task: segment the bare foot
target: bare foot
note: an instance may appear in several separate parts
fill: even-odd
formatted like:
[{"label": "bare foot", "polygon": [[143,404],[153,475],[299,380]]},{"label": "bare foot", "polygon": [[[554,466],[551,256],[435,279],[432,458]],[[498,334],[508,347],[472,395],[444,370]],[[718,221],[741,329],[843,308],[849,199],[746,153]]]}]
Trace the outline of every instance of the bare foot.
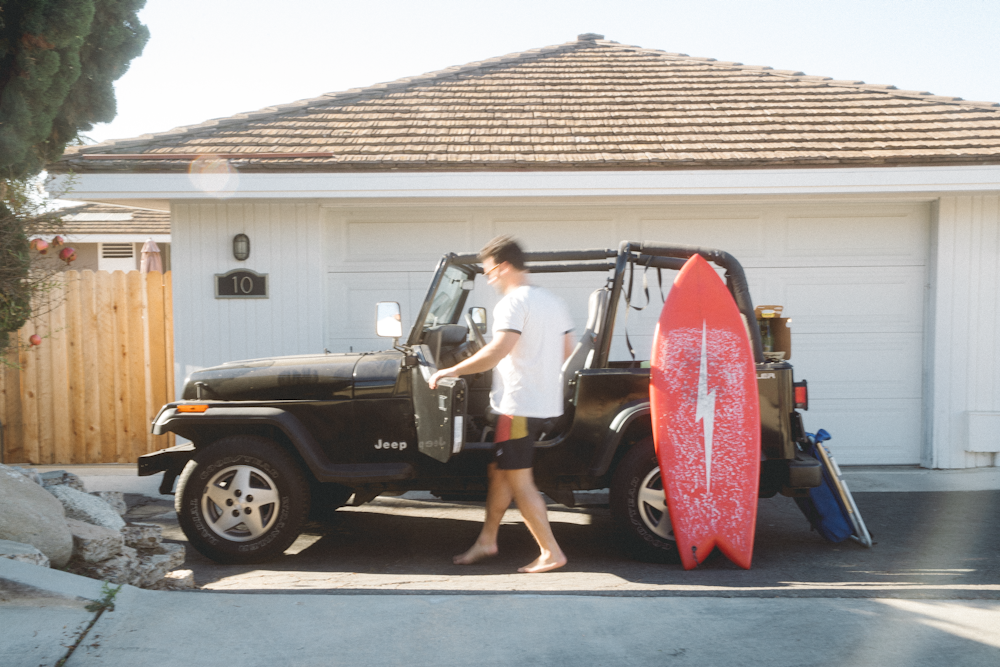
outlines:
[{"label": "bare foot", "polygon": [[550,554],[546,555],[542,555],[537,559],[528,565],[517,569],[521,573],[539,573],[554,570],[564,566],[568,562],[566,556],[560,553],[558,556]]},{"label": "bare foot", "polygon": [[453,557],[453,563],[460,565],[470,565],[489,557],[495,556],[498,552],[497,545],[489,546],[480,545],[477,541],[470,549],[463,553]]}]

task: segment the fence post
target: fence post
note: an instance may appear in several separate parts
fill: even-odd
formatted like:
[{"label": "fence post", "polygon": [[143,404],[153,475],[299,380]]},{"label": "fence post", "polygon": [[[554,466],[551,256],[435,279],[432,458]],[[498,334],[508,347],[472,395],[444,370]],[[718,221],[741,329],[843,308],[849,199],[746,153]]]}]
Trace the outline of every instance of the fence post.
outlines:
[{"label": "fence post", "polygon": [[130,361],[129,340],[129,319],[126,274],[120,271],[111,272],[113,291],[113,303],[115,327],[114,390],[115,406],[115,461],[129,461],[131,456],[129,409],[129,365]]},{"label": "fence post", "polygon": [[0,384],[0,393],[2,393],[2,412],[0,412],[0,420],[2,420],[3,458],[3,463],[17,463],[24,462],[23,441],[23,428],[21,394],[21,375],[19,367],[19,351],[16,345],[17,335],[12,335],[12,347],[7,351],[5,363],[2,368],[2,384]]},{"label": "fence post", "polygon": [[[164,275],[164,333],[166,357],[165,361],[167,381],[166,394],[166,403],[175,400],[175,374],[172,295],[172,272],[168,271]],[[166,436],[165,447],[173,447],[176,443],[175,434],[171,432]]]},{"label": "fence post", "polygon": [[50,366],[53,410],[51,410],[53,438],[50,457],[46,457],[52,464],[72,460],[72,419],[70,410],[69,343],[66,302],[67,278],[64,274],[59,276],[58,286],[53,290],[51,303],[55,304],[49,314],[49,328],[51,337],[48,341],[52,357]]},{"label": "fence post", "polygon": [[145,350],[147,338],[145,334],[146,318],[143,274],[134,271],[126,274],[128,298],[129,324],[128,342],[129,348],[129,437],[130,451],[129,460],[134,461],[145,452],[146,446],[145,423],[146,403],[146,362],[147,354]]}]

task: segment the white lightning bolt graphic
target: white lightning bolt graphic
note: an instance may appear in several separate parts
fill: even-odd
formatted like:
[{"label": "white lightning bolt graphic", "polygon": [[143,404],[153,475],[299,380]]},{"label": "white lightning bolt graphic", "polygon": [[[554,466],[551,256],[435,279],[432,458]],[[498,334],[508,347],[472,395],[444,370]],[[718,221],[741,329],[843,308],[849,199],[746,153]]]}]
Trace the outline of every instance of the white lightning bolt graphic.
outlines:
[{"label": "white lightning bolt graphic", "polygon": [[708,391],[707,346],[707,336],[706,325],[703,320],[702,344],[699,373],[696,415],[696,421],[703,420],[706,469],[706,485],[709,492],[711,483],[712,448],[716,390]]}]

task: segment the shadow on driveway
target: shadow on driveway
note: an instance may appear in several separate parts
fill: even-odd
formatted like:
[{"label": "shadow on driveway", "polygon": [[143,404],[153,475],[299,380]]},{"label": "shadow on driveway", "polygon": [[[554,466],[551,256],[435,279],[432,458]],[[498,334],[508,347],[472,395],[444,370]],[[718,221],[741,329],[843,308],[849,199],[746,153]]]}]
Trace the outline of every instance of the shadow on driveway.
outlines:
[{"label": "shadow on driveway", "polygon": [[[716,552],[697,570],[686,572],[678,565],[635,562],[618,549],[607,508],[571,508],[549,505],[554,533],[571,561],[565,569],[541,575],[517,575],[516,569],[536,557],[535,544],[515,511],[509,511],[500,532],[500,555],[483,563],[464,567],[451,564],[451,556],[466,549],[479,533],[483,504],[384,498],[359,508],[341,508],[330,523],[312,523],[284,557],[268,563],[236,566],[215,564],[189,546],[185,567],[193,570],[199,586],[216,591],[264,593],[415,594],[575,594],[620,596],[851,597],[947,599],[1000,599],[1000,491],[922,493],[858,493],[856,499],[877,544],[869,550],[852,541],[830,545],[812,531],[792,500],[781,496],[760,501],[753,567],[745,572]],[[186,542],[170,506],[161,501],[133,507],[128,518],[161,523],[168,539]]]}]

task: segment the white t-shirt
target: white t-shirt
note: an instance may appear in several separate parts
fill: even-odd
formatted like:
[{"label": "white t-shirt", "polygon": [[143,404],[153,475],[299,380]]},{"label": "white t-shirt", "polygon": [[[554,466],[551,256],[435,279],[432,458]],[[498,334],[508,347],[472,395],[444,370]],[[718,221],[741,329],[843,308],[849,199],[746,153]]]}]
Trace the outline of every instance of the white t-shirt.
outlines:
[{"label": "white t-shirt", "polygon": [[540,287],[528,285],[517,288],[504,296],[494,309],[493,336],[502,331],[518,332],[520,336],[511,353],[501,360],[494,371],[491,398],[491,409],[501,414],[540,418],[556,417],[563,414],[564,401],[561,368],[565,358],[565,334],[573,330],[572,321],[564,304],[556,295]]}]

